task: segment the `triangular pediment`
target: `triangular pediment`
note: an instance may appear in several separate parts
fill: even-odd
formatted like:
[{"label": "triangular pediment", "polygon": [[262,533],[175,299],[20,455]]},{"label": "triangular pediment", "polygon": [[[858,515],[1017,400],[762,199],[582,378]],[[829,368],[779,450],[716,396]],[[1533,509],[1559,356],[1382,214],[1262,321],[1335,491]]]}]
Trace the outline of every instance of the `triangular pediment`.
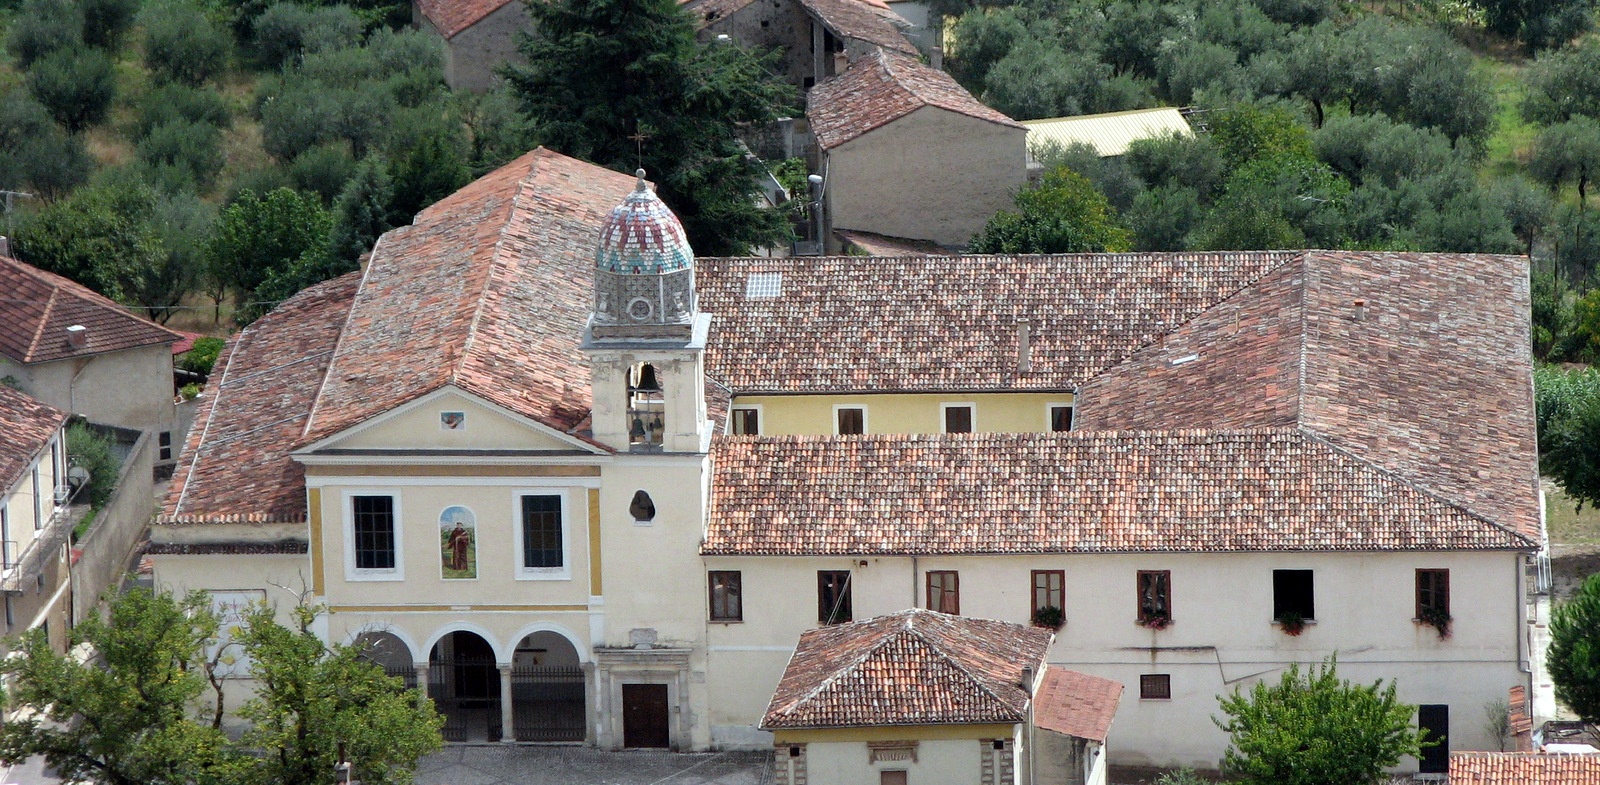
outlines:
[{"label": "triangular pediment", "polygon": [[301,454],[320,454],[371,451],[391,452],[398,451],[451,453],[493,451],[562,453],[599,453],[595,447],[578,438],[522,416],[454,386],[447,386],[386,411],[305,447]]}]

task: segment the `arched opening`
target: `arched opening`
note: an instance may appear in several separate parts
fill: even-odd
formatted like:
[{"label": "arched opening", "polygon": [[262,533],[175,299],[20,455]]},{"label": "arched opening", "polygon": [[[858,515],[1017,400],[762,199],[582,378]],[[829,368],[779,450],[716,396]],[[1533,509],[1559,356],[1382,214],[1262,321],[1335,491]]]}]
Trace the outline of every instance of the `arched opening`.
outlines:
[{"label": "arched opening", "polygon": [[468,631],[455,631],[445,635],[434,645],[429,657],[428,692],[446,721],[442,731],[444,740],[456,742],[479,741],[497,741],[500,737],[499,680],[496,659],[492,645],[479,635]]},{"label": "arched opening", "polygon": [[628,509],[636,522],[647,522],[653,520],[656,514],[656,508],[650,495],[645,490],[637,490]]},{"label": "arched opening", "polygon": [[539,631],[528,634],[519,641],[513,656],[512,682],[514,738],[518,741],[539,742],[568,742],[585,740],[587,683],[577,650],[565,636],[552,631]]},{"label": "arched opening", "polygon": [[630,446],[634,449],[659,449],[663,443],[664,431],[664,394],[657,369],[651,363],[637,363],[631,367],[628,376],[628,421]]},{"label": "arched opening", "polygon": [[417,673],[412,653],[406,643],[393,633],[382,631],[367,631],[357,636],[352,643],[360,650],[363,658],[379,666],[388,675],[403,680],[408,689],[417,687]]}]

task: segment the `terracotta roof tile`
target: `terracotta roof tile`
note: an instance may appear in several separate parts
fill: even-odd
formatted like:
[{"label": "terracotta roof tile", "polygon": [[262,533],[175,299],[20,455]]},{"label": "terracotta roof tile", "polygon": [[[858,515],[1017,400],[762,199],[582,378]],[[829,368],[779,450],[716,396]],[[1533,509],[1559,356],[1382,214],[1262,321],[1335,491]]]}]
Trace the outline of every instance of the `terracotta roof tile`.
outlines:
[{"label": "terracotta roof tile", "polygon": [[[706,360],[708,372],[740,393],[935,390],[1072,390],[1296,256],[1293,252],[1195,253],[1042,256],[820,257],[700,259],[696,270],[701,309],[715,316]],[[768,300],[745,296],[751,274],[778,273],[782,294]],[[1018,319],[1031,321],[1031,371],[1018,373]]]},{"label": "terracotta roof tile", "polygon": [[308,543],[301,540],[284,540],[284,541],[261,543],[151,543],[144,552],[151,555],[291,555],[308,553]]},{"label": "terracotta roof tile", "polygon": [[1282,428],[1232,431],[1089,431],[1050,433],[754,437],[719,437],[713,448],[714,477],[703,553],[714,555],[915,554],[1527,549],[1531,541],[1423,490],[1300,429]]},{"label": "terracotta roof tile", "polygon": [[[1021,124],[978,101],[947,73],[927,66],[913,55],[880,48],[875,54],[855,61],[845,73],[818,85],[809,92],[807,99],[807,117],[820,148],[832,149],[924,107],[933,107],[1002,125],[1025,129]],[[819,2],[856,4],[856,0],[810,0]]]},{"label": "terracotta roof tile", "polygon": [[[26,364],[99,354],[150,345],[172,343],[181,339],[181,335],[126,311],[122,306],[78,283],[5,256],[0,256],[0,291],[6,294],[0,301],[0,354]],[[74,324],[87,327],[84,347],[69,346],[66,329]]]},{"label": "terracotta roof tile", "polygon": [[[1230,428],[1299,424],[1358,456],[1537,541],[1540,537],[1526,263],[1523,257],[1309,251],[1084,385],[1079,391],[1076,427],[1121,429]],[[1358,320],[1355,302],[1364,303]]]},{"label": "terracotta roof tile", "polygon": [[803,633],[760,725],[762,729],[944,724],[1012,723],[1025,720],[1028,693],[1021,685],[1024,668],[1038,668],[1054,634],[1046,630],[997,621],[946,615],[925,610],[909,610],[887,616],[812,630]]},{"label": "terracotta roof tile", "polygon": [[21,392],[4,385],[0,385],[0,450],[0,495],[19,480],[50,440],[66,423],[69,414],[38,401]]},{"label": "terracotta roof tile", "polygon": [[447,41],[514,0],[417,0],[417,7],[421,13]]},{"label": "terracotta roof tile", "polygon": [[163,523],[303,522],[306,514],[303,467],[288,456],[301,433],[361,277],[357,272],[305,289],[232,338],[220,356],[179,460],[159,521]]},{"label": "terracotta roof tile", "polygon": [[918,53],[915,47],[900,31],[902,26],[910,27],[910,23],[891,10],[886,2],[879,0],[799,0],[803,6],[822,21],[837,36],[883,47],[915,57]]},{"label": "terracotta roof tile", "polygon": [[1600,755],[1578,755],[1535,753],[1491,753],[1466,752],[1450,754],[1449,781],[1452,785],[1600,785]]},{"label": "terracotta roof tile", "polygon": [[1124,686],[1118,682],[1055,666],[1047,666],[1043,679],[1035,695],[1033,720],[1036,728],[1104,743],[1116,712]]},{"label": "terracotta roof tile", "polygon": [[569,432],[586,418],[590,405],[588,363],[578,344],[591,307],[594,257],[599,228],[606,215],[632,190],[636,179],[540,148],[477,180],[419,214],[413,225],[386,233],[376,247],[302,441],[310,443],[446,385],[453,385],[557,430]]}]

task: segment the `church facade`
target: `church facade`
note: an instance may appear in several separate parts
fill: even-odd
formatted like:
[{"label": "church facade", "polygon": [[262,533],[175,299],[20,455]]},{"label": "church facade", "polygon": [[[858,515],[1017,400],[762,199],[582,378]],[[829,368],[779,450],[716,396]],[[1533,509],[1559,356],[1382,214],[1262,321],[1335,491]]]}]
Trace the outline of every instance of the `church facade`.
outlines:
[{"label": "church facade", "polygon": [[758,723],[804,630],[916,608],[1057,628],[1047,662],[1128,684],[1108,746],[1118,763],[1215,766],[1226,740],[1211,722],[1217,695],[1337,652],[1342,673],[1358,681],[1389,677],[1454,749],[1492,748],[1478,721],[1485,703],[1528,681],[1527,563],[1543,546],[1533,435],[1525,260],[1505,257],[1305,252],[1009,257],[695,259],[678,222],[643,181],[538,149],[443,200],[379,240],[368,269],[310,288],[237,335],[219,363],[151,541],[158,583],[210,592],[221,610],[252,601],[324,604],[320,631],[331,641],[365,643],[387,671],[427,690],[448,717],[447,740],[563,741],[679,750],[772,745]]}]

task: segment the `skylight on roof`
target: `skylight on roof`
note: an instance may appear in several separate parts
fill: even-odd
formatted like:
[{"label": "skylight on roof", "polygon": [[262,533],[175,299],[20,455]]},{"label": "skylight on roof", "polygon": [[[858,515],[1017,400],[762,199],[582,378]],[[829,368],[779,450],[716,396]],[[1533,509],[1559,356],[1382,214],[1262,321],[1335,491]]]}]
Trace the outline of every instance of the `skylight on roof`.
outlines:
[{"label": "skylight on roof", "polygon": [[777,272],[762,272],[749,274],[745,293],[746,299],[774,299],[780,297],[782,293],[782,274]]}]

